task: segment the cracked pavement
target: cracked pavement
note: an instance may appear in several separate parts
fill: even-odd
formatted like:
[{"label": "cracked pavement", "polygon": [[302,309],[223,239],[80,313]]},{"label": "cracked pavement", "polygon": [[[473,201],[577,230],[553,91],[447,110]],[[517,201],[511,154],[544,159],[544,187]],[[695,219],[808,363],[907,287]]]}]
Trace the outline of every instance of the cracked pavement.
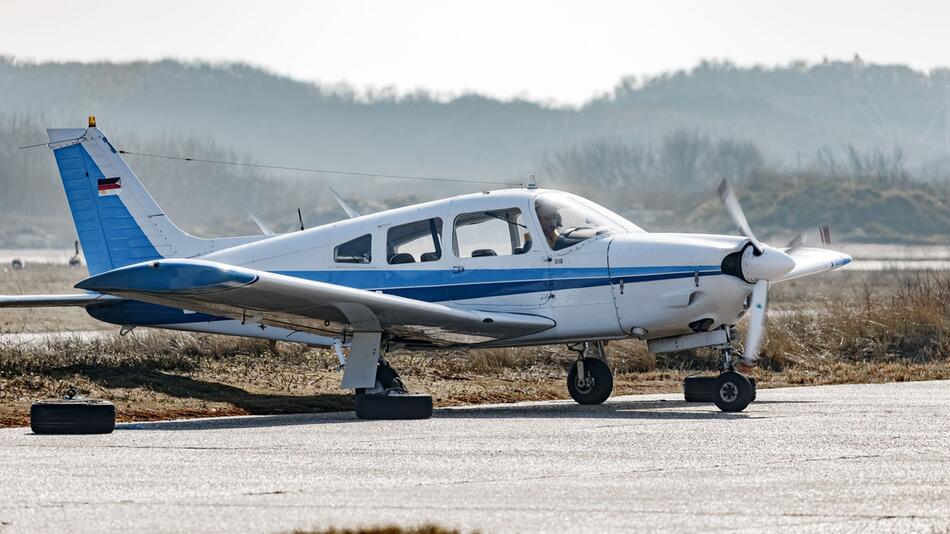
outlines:
[{"label": "cracked pavement", "polygon": [[409,526],[431,521],[450,527],[489,532],[579,531],[853,531],[857,530],[943,532],[950,530],[950,381],[759,390],[758,400],[741,414],[724,414],[711,405],[684,403],[680,394],[617,397],[596,408],[565,401],[441,409],[432,420],[399,422],[358,421],[352,413],[230,418],[119,425],[114,434],[101,436],[35,436],[27,429],[0,429],[0,533],[69,529],[70,533],[124,531],[280,532],[301,528],[393,524]]}]

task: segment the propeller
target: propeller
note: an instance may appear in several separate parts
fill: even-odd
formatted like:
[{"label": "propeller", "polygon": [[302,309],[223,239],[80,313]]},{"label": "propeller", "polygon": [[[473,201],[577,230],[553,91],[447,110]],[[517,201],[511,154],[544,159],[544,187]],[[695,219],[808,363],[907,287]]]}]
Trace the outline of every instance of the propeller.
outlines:
[{"label": "propeller", "polygon": [[759,351],[765,335],[767,308],[767,295],[770,283],[766,280],[760,280],[755,283],[751,297],[749,309],[747,313],[749,317],[749,324],[744,351],[742,358],[745,363],[754,363],[758,358]]},{"label": "propeller", "polygon": [[245,208],[247,213],[264,235],[269,236],[275,235],[275,232],[265,223],[253,212],[249,208]]},{"label": "propeller", "polygon": [[[816,228],[818,241],[821,248],[826,248],[831,245],[831,238],[830,227],[826,225],[821,225]],[[791,252],[805,245],[806,243],[811,241],[810,237],[813,237],[810,231],[808,240],[802,233],[797,234],[793,240],[789,242],[783,250],[787,253]]]},{"label": "propeller", "polygon": [[360,216],[360,213],[346,202],[333,188],[329,188],[329,189],[342,209],[346,212],[349,218],[355,218]]},{"label": "propeller", "polygon": [[[765,336],[768,299],[768,292],[770,281],[781,277],[793,269],[796,262],[784,251],[762,244],[754,235],[738,200],[728,181],[724,179],[718,187],[718,194],[723,205],[738,230],[749,239],[749,244],[739,253],[740,259],[739,268],[742,278],[753,285],[753,290],[749,300],[749,308],[747,313],[749,321],[744,353],[742,359],[744,363],[751,365],[756,362]],[[802,241],[801,235],[791,242],[790,247],[800,246]]]},{"label": "propeller", "polygon": [[745,236],[749,238],[750,242],[755,249],[757,254],[761,254],[763,250],[761,243],[756,238],[749,225],[744,213],[734,192],[726,179],[723,179],[718,188],[718,193],[722,204],[725,208],[732,221],[740,232]]}]

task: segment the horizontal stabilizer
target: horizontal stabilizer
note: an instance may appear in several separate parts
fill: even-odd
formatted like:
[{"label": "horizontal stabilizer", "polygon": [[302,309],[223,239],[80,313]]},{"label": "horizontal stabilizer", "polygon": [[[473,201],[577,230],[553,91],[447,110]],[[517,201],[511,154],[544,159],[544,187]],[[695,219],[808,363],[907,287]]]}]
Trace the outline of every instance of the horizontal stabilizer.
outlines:
[{"label": "horizontal stabilizer", "polygon": [[127,299],[115,296],[96,293],[94,294],[73,294],[51,295],[0,295],[0,308],[52,307],[70,307],[95,305],[120,302]]}]

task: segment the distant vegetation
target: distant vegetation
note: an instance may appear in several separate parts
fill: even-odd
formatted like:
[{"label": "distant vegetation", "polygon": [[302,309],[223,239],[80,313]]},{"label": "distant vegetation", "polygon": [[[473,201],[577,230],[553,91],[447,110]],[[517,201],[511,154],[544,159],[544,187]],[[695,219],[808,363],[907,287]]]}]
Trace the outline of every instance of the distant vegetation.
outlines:
[{"label": "distant vegetation", "polygon": [[[244,65],[211,65],[169,61],[120,64],[32,64],[0,59],[0,246],[68,246],[74,235],[51,155],[43,148],[19,151],[15,147],[45,141],[45,126],[81,126],[92,113],[117,146],[141,152],[333,169],[521,182],[534,172],[543,186],[556,186],[592,197],[651,229],[722,231],[730,228],[721,211],[709,202],[721,177],[735,180],[756,230],[786,234],[821,223],[831,223],[837,235],[856,240],[942,242],[949,235],[947,179],[950,175],[950,69],[921,73],[902,66],[867,65],[859,60],[767,68],[740,68],[727,63],[702,63],[693,69],[644,79],[625,78],[613,91],[578,108],[553,108],[527,101],[501,101],[472,94],[444,100],[422,92],[402,97],[385,90],[364,92],[299,82]],[[185,228],[201,235],[255,233],[245,206],[279,229],[293,229],[299,206],[310,226],[342,216],[325,187],[330,184],[367,211],[469,191],[480,185],[442,185],[226,167],[129,156],[129,162],[164,207]]]}]

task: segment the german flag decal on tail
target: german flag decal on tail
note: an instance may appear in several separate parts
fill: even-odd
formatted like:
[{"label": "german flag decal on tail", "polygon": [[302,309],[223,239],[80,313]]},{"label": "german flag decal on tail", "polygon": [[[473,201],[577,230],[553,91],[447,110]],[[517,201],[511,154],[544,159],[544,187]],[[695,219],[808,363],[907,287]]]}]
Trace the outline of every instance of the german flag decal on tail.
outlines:
[{"label": "german flag decal on tail", "polygon": [[98,192],[99,196],[116,195],[121,192],[121,181],[119,177],[115,177],[113,178],[102,178],[98,179]]}]

